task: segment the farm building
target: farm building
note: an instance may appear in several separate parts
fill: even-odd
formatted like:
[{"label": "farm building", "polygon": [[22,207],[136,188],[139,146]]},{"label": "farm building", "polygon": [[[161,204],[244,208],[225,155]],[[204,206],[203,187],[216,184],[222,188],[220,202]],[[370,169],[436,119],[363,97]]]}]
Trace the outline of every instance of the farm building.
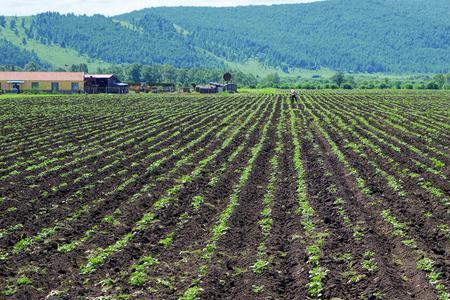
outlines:
[{"label": "farm building", "polygon": [[150,84],[150,91],[153,93],[171,93],[176,91],[176,85],[173,83],[153,83],[155,84]]},{"label": "farm building", "polygon": [[205,94],[217,93],[218,91],[216,87],[215,86],[207,85],[204,86],[198,85],[195,87],[195,91],[200,93]]},{"label": "farm building", "polygon": [[225,90],[228,92],[233,93],[237,92],[237,85],[234,83],[227,83],[225,86]]},{"label": "farm building", "polygon": [[209,84],[214,87],[216,88],[218,93],[223,92],[225,91],[226,85],[224,84],[219,83],[215,82],[210,82]]},{"label": "farm building", "polygon": [[86,93],[92,94],[103,93],[117,93],[119,94],[128,93],[128,84],[120,82],[117,77],[112,74],[84,74],[85,82],[85,89]]},{"label": "farm building", "polygon": [[201,86],[199,85],[195,87],[195,90],[200,93],[215,93],[226,92],[230,92],[232,93],[237,91],[236,83],[235,85],[234,83],[222,84],[214,82],[210,82],[209,85]]},{"label": "farm building", "polygon": [[0,90],[3,92],[13,92],[18,93],[24,91],[38,91],[49,92],[72,93],[80,92],[84,90],[84,73],[80,72],[0,72]]}]

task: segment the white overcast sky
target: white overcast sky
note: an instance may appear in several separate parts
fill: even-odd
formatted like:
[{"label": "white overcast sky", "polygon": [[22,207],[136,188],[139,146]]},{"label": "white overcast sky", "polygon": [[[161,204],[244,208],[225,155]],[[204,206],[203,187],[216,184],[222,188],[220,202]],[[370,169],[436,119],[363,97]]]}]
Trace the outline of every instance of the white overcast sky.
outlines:
[{"label": "white overcast sky", "polygon": [[290,3],[300,3],[313,2],[318,0],[167,0],[163,1],[153,0],[0,0],[0,15],[8,15],[19,16],[30,15],[42,12],[51,11],[57,11],[61,13],[65,13],[86,14],[91,15],[97,13],[105,15],[114,15],[149,7],[166,6],[226,6],[249,5],[266,4],[264,5]]}]

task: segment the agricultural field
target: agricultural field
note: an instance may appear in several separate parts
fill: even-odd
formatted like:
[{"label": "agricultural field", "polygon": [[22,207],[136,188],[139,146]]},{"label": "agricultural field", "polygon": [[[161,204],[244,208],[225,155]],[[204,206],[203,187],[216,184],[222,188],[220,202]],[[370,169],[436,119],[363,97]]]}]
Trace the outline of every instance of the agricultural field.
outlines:
[{"label": "agricultural field", "polygon": [[292,103],[285,94],[262,95],[246,94],[223,96],[180,95],[74,96],[72,97],[0,98],[0,299],[397,299],[450,299],[450,93],[430,92],[359,91],[343,92],[301,92],[300,103]]}]

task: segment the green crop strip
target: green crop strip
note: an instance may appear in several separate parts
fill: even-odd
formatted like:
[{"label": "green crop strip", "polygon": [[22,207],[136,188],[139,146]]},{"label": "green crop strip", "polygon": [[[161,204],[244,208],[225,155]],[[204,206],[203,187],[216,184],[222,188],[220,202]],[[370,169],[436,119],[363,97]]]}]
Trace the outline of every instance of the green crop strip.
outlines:
[{"label": "green crop strip", "polygon": [[[355,117],[353,114],[349,116],[352,128],[359,129],[380,143],[384,144],[388,147],[397,152],[401,152],[400,148],[388,142],[389,138],[398,144],[408,149],[419,156],[428,159],[431,163],[431,167],[424,164],[417,160],[418,159],[411,158],[412,161],[416,166],[429,173],[439,176],[445,180],[448,178],[439,170],[445,166],[445,164],[435,158],[430,156],[419,149],[405,142],[394,136],[390,135],[383,131],[375,127],[368,122],[367,118],[362,117],[358,116]],[[327,106],[327,110],[332,110],[336,112],[339,112],[343,115],[349,115],[348,109],[339,110],[332,106]],[[336,115],[337,123],[345,126],[345,124],[340,117]],[[373,150],[378,154],[383,154],[383,151],[380,149]],[[357,124],[356,120],[361,124],[367,128],[364,128],[358,125]],[[383,135],[383,138],[378,137]],[[353,135],[357,133],[352,132]],[[377,136],[374,132],[375,132],[379,135]],[[364,139],[368,142],[370,140]],[[392,159],[389,160],[393,161]]]},{"label": "green crop strip", "polygon": [[[429,283],[435,287],[439,295],[439,300],[448,300],[449,295],[445,286],[439,279],[441,275],[433,270],[426,270],[420,266],[420,261],[425,257],[427,262],[429,259],[424,252],[417,247],[417,243],[412,239],[408,237],[407,233],[408,225],[397,221],[396,217],[388,210],[384,210],[382,213],[382,217],[385,222],[393,227],[393,231],[392,232],[393,236],[403,238],[402,243],[403,244],[412,250],[417,259],[416,264],[418,269],[424,271],[428,272],[427,276],[429,280]],[[344,155],[334,141],[329,136],[327,132],[320,126],[320,122],[317,116],[313,114],[308,108],[306,109],[316,122],[316,126],[330,145],[333,152],[338,158],[347,170],[348,173],[354,175],[358,180],[359,174],[347,161]],[[365,189],[365,181],[361,180],[357,187],[361,189]],[[365,193],[367,198],[372,199],[371,193]]]},{"label": "green crop strip", "polygon": [[[267,137],[267,133],[272,123],[268,122],[263,127],[259,141],[251,150],[252,155],[241,174],[238,182],[233,189],[233,194],[230,196],[228,206],[221,212],[215,225],[210,229],[211,235],[205,246],[201,251],[201,257],[203,260],[210,261],[216,249],[218,240],[226,232],[228,221],[238,203],[240,191],[246,185],[248,181],[255,162],[258,157],[260,152]],[[192,283],[190,287],[184,291],[180,299],[186,300],[195,299],[201,294],[201,288],[199,287],[199,283],[203,277],[208,273],[208,264],[204,264],[199,267],[196,278]],[[272,110],[268,120],[272,120],[274,115],[276,102],[273,102]]]},{"label": "green crop strip", "polygon": [[393,236],[402,238],[402,243],[406,246],[413,251],[416,257],[416,263],[417,269],[426,272],[429,283],[434,286],[438,293],[439,300],[446,300],[450,299],[450,295],[446,287],[442,281],[442,274],[436,271],[433,266],[434,262],[428,257],[427,257],[426,253],[419,249],[416,243],[413,239],[408,236],[407,231],[408,225],[403,223],[399,222],[393,214],[388,210],[384,210],[383,215],[384,219],[393,227],[392,234]]},{"label": "green crop strip", "polygon": [[311,266],[309,273],[308,292],[312,297],[320,298],[324,289],[323,281],[329,271],[320,265],[320,261],[322,254],[322,248],[328,233],[318,230],[315,219],[315,211],[310,205],[308,201],[305,178],[305,172],[302,161],[302,150],[297,131],[298,125],[297,119],[292,108],[292,103],[288,101],[290,107],[289,111],[290,121],[290,128],[292,140],[294,147],[293,160],[297,178],[297,198],[299,207],[297,212],[301,219],[301,224],[310,242],[306,245],[306,251],[308,258],[308,262]]},{"label": "green crop strip", "polygon": [[[83,189],[82,187],[77,193]],[[133,156],[138,154],[139,153],[135,153]],[[12,233],[12,231],[7,232],[10,233]],[[154,147],[158,145],[157,144],[155,145],[154,146]],[[101,168],[100,171],[103,171]],[[158,136],[154,136],[154,138],[156,137]],[[116,161],[117,163],[119,162],[117,161]],[[148,142],[148,139],[147,140]],[[131,160],[131,157],[130,158]]]},{"label": "green crop strip", "polygon": [[[40,242],[54,234],[56,232],[65,227],[65,222],[69,221],[73,221],[79,219],[83,215],[88,212],[91,206],[97,205],[103,202],[107,198],[99,198],[89,205],[85,205],[78,210],[73,214],[64,220],[55,224],[52,228],[46,228],[42,229],[35,237],[27,237],[18,242],[14,247],[13,255],[29,247],[33,243]],[[123,190],[128,186],[137,181],[139,177],[138,175],[133,175],[133,176],[119,185],[115,187],[115,189],[107,193],[106,196],[110,196]],[[198,142],[206,136],[210,132],[214,129],[212,128],[201,136],[189,144],[185,148],[190,147]],[[241,111],[239,110],[232,115],[224,119],[222,123],[226,123],[233,116],[238,114]],[[80,241],[73,243],[72,246],[80,245]],[[2,259],[5,259],[10,255],[4,254]],[[167,161],[171,156],[165,158]]]},{"label": "green crop strip", "polygon": [[[135,126],[135,127],[130,128],[123,131],[117,131],[101,139],[98,138],[104,134],[99,130],[97,135],[90,138],[91,142],[87,144],[84,151],[76,154],[76,156],[84,157],[83,160],[84,161],[90,157],[90,155],[86,155],[86,151],[89,151],[89,149],[94,149],[94,145],[99,143],[99,141],[110,139],[114,140],[115,143],[121,140],[126,141],[127,139],[129,140],[138,133],[147,133],[147,128],[151,127],[159,123],[159,125],[170,124],[170,119],[162,123],[159,121],[159,117],[153,117],[148,123]],[[43,176],[49,172],[58,170],[62,166],[57,166],[53,168],[50,168],[43,173],[42,173],[37,176]],[[129,134],[124,136],[117,140],[112,139],[115,137],[127,132],[131,132]],[[76,163],[81,160],[74,159],[70,164]],[[100,152],[94,153],[94,155],[98,155],[106,151],[106,150]],[[176,118],[176,115],[181,115],[181,112],[174,114],[174,118]],[[191,117],[196,116],[193,113]],[[85,133],[84,135],[89,135],[89,133]],[[187,109],[186,112],[190,112]],[[51,154],[54,155],[55,153]]]},{"label": "green crop strip", "polygon": [[258,222],[263,238],[258,247],[256,262],[250,267],[253,272],[257,274],[260,274],[267,270],[273,258],[267,255],[266,242],[270,234],[273,224],[273,220],[271,216],[272,208],[275,197],[275,187],[280,177],[279,162],[279,156],[282,152],[283,148],[281,143],[282,139],[282,133],[285,129],[285,113],[283,108],[281,106],[280,119],[276,128],[276,138],[275,142],[276,146],[274,154],[270,161],[270,174],[269,182],[266,188],[266,192],[263,198],[263,208],[261,212],[261,218]]},{"label": "green crop strip", "polygon": [[[202,171],[206,165],[221,153],[223,149],[230,145],[242,128],[246,126],[255,115],[257,111],[253,111],[240,126],[235,129],[225,140],[219,148],[213,151],[213,153],[208,157],[199,162],[196,168],[191,172],[190,176],[183,176],[174,181],[179,182],[179,183],[169,189],[164,196],[158,199],[152,206],[152,211],[145,213],[142,218],[138,221],[129,234],[126,235],[116,242],[105,249],[98,249],[95,254],[89,256],[86,264],[82,265],[80,269],[80,274],[88,274],[93,272],[98,266],[103,264],[112,254],[117,252],[125,247],[132,238],[134,233],[140,231],[145,230],[149,224],[155,221],[155,213],[169,205],[172,201],[176,200],[176,196],[184,186],[186,182],[190,182],[194,180],[194,178],[200,176]],[[226,133],[228,126],[222,128],[216,136],[220,136]],[[222,120],[221,124],[228,124],[231,115]],[[210,133],[206,131],[199,139],[205,138]],[[186,146],[189,147],[195,142],[193,141]],[[261,101],[260,106],[263,105]]]},{"label": "green crop strip", "polygon": [[[229,164],[234,162],[238,155],[244,150],[246,144],[247,143],[243,141],[248,141],[250,137],[255,131],[258,128],[259,122],[254,122],[248,130],[247,130],[243,139],[240,139],[244,142],[232,152],[228,158],[220,168],[219,172],[223,172],[224,167],[228,166]],[[179,218],[176,229],[170,232],[166,236],[164,239],[160,240],[163,246],[165,244],[169,247],[177,231],[183,227],[190,219],[192,217],[187,213],[183,213]],[[193,213],[198,211],[205,200],[203,196],[194,196],[191,202],[191,206],[193,207]],[[143,271],[141,276],[147,276]]]},{"label": "green crop strip", "polygon": [[[380,156],[386,165],[390,166],[397,171],[396,175],[401,178],[408,177],[415,180],[418,174],[408,171],[408,169],[401,170],[397,170],[399,168],[398,164],[391,158],[385,155],[380,147],[379,147],[366,138],[363,137],[354,131],[343,122],[342,119],[336,116],[337,124],[341,128],[335,131],[337,132],[344,131],[355,137],[361,144],[367,147]],[[441,190],[433,186],[429,181],[423,180],[419,180],[419,186],[436,198],[438,198],[440,203],[450,211],[450,198],[445,195]],[[395,177],[382,170],[375,162],[369,161],[376,171],[387,180],[387,185],[396,192],[402,197],[404,197],[408,194],[401,188],[401,185]],[[361,150],[359,144],[352,143],[347,145],[349,149],[361,156],[366,157],[365,151]],[[333,128],[336,127],[327,118],[326,122]],[[423,169],[427,167],[422,165]]]},{"label": "green crop strip", "polygon": [[[152,186],[153,185],[144,185],[139,191],[139,192],[133,195],[129,200],[130,203],[135,201],[141,196],[145,193],[149,191]],[[80,239],[82,240],[72,242],[71,244],[77,246],[86,241],[86,239],[84,238]],[[150,219],[150,215],[146,216],[144,216],[144,222],[150,222],[149,217]],[[73,248],[70,249],[73,250]]]}]

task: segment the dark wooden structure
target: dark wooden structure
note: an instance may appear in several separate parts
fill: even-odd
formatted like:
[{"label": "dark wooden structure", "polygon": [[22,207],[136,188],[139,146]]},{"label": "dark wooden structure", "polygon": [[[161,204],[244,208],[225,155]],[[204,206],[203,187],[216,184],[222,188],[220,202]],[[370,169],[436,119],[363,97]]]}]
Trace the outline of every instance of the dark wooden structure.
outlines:
[{"label": "dark wooden structure", "polygon": [[195,87],[195,91],[204,94],[210,94],[217,93],[218,91],[216,86],[208,85],[204,86],[198,85]]},{"label": "dark wooden structure", "polygon": [[85,92],[89,94],[106,93],[124,94],[129,92],[128,84],[120,82],[117,77],[112,74],[85,74],[85,82],[84,84]]}]

